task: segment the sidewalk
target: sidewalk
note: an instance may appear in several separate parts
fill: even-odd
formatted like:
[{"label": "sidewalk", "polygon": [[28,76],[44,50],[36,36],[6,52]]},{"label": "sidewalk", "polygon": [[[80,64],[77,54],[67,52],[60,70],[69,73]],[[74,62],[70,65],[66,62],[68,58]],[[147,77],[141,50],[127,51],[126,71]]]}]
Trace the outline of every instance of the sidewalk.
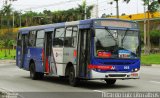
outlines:
[{"label": "sidewalk", "polygon": [[158,64],[153,64],[150,66],[156,67],[160,67],[160,65]]},{"label": "sidewalk", "polygon": [[0,60],[0,64],[8,64],[12,63],[13,64],[14,63],[15,65],[16,61],[17,60]]}]

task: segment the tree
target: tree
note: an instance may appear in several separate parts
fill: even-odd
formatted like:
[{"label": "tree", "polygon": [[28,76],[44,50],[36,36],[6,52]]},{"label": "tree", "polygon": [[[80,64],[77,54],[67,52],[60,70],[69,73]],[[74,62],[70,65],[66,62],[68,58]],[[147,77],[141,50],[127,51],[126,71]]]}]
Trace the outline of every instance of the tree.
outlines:
[{"label": "tree", "polygon": [[[147,6],[148,7],[147,14],[148,19],[147,20],[147,30],[144,30],[148,32],[144,32],[144,36],[145,34],[144,39],[144,45],[145,49],[144,47],[145,51],[145,54],[149,54],[151,49],[150,36],[150,21],[149,17],[150,19],[149,14],[154,12],[158,10],[159,6],[158,1],[143,0],[142,0],[144,2],[144,6]],[[146,24],[145,22],[144,25]]]},{"label": "tree", "polygon": [[12,10],[11,5],[11,4],[7,5],[4,5],[2,8],[2,13],[4,17],[7,17],[7,26],[9,29],[10,25],[10,18]]},{"label": "tree", "polygon": [[[119,0],[114,0],[116,3],[116,8],[117,18],[119,18]],[[123,0],[124,2],[129,3],[131,1],[129,0]]]},{"label": "tree", "polygon": [[[85,13],[88,19],[89,17],[90,19],[91,14],[91,10],[92,10],[94,6],[93,5],[89,6],[87,6],[86,1],[83,1],[81,5],[80,6],[79,4],[77,9],[79,14],[79,19],[83,20],[84,18],[85,20]],[[86,14],[85,12],[86,9]]]}]

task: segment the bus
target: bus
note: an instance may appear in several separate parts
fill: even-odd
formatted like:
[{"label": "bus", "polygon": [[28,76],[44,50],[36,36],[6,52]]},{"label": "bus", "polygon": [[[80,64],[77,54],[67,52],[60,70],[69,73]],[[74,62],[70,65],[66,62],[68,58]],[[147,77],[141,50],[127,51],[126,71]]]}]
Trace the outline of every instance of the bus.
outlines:
[{"label": "bus", "polygon": [[39,79],[43,79],[44,75],[46,76],[61,77],[67,77],[70,85],[75,86],[81,80],[105,80],[108,85],[114,85],[117,79],[125,80],[128,79],[139,79],[140,63],[141,48],[140,41],[140,34],[138,25],[136,22],[127,20],[115,19],[100,18],[98,19],[91,19],[59,23],[51,24],[36,26],[21,28],[17,36],[16,62],[16,64],[18,67],[28,71],[30,71],[30,76],[32,80]]}]

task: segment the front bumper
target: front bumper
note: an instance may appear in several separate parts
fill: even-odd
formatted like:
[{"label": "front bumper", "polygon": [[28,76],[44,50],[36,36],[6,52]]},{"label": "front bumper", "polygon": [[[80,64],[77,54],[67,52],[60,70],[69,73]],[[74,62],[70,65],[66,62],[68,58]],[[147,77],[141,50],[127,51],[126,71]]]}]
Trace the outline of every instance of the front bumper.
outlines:
[{"label": "front bumper", "polygon": [[139,79],[140,78],[139,74],[139,70],[138,72],[127,72],[129,73],[125,72],[109,72],[103,73],[97,72],[93,70],[91,70],[90,79]]}]

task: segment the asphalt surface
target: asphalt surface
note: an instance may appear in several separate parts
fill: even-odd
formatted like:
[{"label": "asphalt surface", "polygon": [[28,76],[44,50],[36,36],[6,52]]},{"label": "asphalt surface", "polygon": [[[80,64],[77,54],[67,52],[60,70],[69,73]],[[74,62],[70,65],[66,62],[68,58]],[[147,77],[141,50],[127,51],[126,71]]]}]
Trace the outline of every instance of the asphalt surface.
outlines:
[{"label": "asphalt surface", "polygon": [[[29,72],[18,68],[15,64],[0,64],[0,91],[5,92],[19,92],[17,93],[21,96],[20,98],[69,98],[75,98],[73,97],[80,98],[86,98],[101,98],[102,96],[102,92],[160,92],[160,67],[151,67],[143,66],[142,65],[140,74],[141,78],[140,79],[130,80],[117,80],[116,84],[113,86],[107,86],[104,81],[100,80],[88,81],[81,81],[78,87],[71,87],[66,79],[59,78],[53,77],[45,77],[44,80],[31,80],[29,77]],[[20,97],[15,97],[18,98]]]}]

